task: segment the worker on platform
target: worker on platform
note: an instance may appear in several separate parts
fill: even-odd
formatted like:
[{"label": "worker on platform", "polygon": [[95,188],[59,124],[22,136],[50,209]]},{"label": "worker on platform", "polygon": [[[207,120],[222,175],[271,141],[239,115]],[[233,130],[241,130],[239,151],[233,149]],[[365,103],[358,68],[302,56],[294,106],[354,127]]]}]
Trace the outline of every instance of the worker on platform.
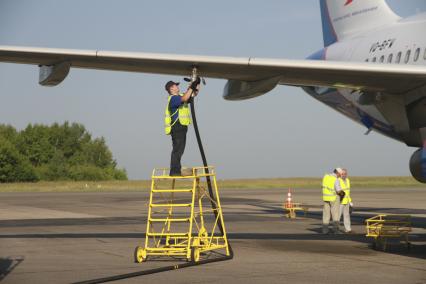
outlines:
[{"label": "worker on platform", "polygon": [[335,168],[333,173],[324,175],[322,183],[323,203],[323,217],[322,234],[329,234],[329,230],[330,218],[332,221],[332,233],[338,234],[340,233],[339,224],[340,197],[343,193],[340,184],[339,178],[341,177],[343,170],[340,168]]},{"label": "worker on platform", "polygon": [[351,197],[350,192],[351,185],[350,180],[347,176],[348,172],[347,169],[342,169],[342,174],[340,179],[339,180],[340,185],[345,194],[341,201],[339,213],[339,223],[343,214],[343,220],[345,232],[349,234],[352,233],[351,226],[350,214],[350,210],[353,205]]},{"label": "worker on platform", "polygon": [[189,106],[190,99],[198,94],[200,87],[200,81],[199,79],[191,83],[185,93],[181,93],[179,87],[179,83],[171,81],[166,83],[165,88],[168,93],[168,103],[165,112],[165,132],[167,135],[171,135],[173,148],[171,153],[170,172],[170,176],[185,176],[192,175],[192,169],[182,169],[181,161],[186,145],[186,137],[188,126],[191,122]]}]

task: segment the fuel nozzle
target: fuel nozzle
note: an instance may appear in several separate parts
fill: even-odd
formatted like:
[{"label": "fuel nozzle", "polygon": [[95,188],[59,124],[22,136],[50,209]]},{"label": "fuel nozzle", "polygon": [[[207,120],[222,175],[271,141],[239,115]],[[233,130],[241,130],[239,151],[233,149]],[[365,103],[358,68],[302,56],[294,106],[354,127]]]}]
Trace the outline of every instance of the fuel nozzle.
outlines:
[{"label": "fuel nozzle", "polygon": [[206,83],[205,79],[199,76],[197,67],[193,67],[191,77],[189,78],[184,78],[184,81],[192,83],[191,84],[191,88],[195,91],[197,86],[202,83],[204,85],[206,85]]}]

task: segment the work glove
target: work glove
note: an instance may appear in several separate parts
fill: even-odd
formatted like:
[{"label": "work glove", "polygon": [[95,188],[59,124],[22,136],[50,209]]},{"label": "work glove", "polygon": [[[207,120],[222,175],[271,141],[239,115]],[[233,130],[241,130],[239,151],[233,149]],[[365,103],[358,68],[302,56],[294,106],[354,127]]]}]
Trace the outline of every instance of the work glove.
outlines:
[{"label": "work glove", "polygon": [[198,91],[198,86],[199,86],[201,82],[201,78],[199,77],[197,77],[195,81],[191,83],[190,89],[191,88],[194,92]]},{"label": "work glove", "polygon": [[353,207],[354,206],[352,202],[349,203],[350,207]]}]

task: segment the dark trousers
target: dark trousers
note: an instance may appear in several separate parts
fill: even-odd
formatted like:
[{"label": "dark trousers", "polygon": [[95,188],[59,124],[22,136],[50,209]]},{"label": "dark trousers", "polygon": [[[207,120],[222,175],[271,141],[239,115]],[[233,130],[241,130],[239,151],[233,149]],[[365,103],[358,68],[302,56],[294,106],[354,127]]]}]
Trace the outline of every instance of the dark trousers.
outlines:
[{"label": "dark trousers", "polygon": [[173,148],[171,155],[170,175],[181,175],[181,159],[183,155],[185,149],[186,141],[186,136],[188,127],[186,126],[181,125],[178,120],[172,127],[171,133]]}]

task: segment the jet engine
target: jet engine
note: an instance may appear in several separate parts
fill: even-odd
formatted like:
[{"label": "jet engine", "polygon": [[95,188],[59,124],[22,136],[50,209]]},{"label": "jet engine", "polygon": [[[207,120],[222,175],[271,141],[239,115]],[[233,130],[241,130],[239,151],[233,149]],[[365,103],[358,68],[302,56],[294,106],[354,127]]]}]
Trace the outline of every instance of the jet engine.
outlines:
[{"label": "jet engine", "polygon": [[282,77],[274,77],[266,79],[257,81],[247,81],[229,80],[225,86],[224,91],[224,96],[223,94],[224,99],[233,101],[240,100],[244,100],[260,96],[267,93],[276,87]]},{"label": "jet engine", "polygon": [[422,183],[426,183],[426,149],[422,148],[414,152],[410,160],[410,170],[413,177],[418,181]]},{"label": "jet engine", "polygon": [[62,82],[67,76],[70,70],[71,65],[70,62],[62,62],[57,64],[45,66],[47,65],[44,65],[40,66],[39,71],[39,84],[43,86],[56,86]]}]

